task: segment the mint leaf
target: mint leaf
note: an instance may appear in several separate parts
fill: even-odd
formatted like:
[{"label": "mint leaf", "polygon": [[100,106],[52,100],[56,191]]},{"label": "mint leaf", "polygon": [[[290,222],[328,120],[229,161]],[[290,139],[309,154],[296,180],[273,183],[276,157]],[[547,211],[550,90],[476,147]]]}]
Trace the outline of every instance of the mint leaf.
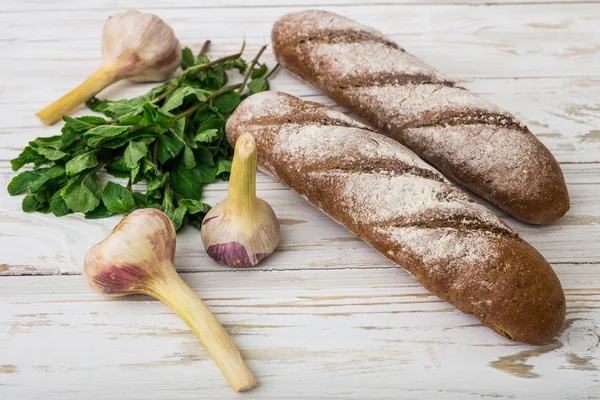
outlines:
[{"label": "mint leaf", "polygon": [[185,131],[187,124],[188,119],[187,117],[185,118],[181,118],[175,121],[175,122],[171,128],[170,132],[171,131],[175,137],[182,141],[185,141]]},{"label": "mint leaf", "polygon": [[128,116],[121,117],[119,120],[119,125],[122,126],[137,126],[141,125],[142,120],[142,116],[136,115],[126,115]]},{"label": "mint leaf", "polygon": [[72,176],[77,174],[80,172],[98,165],[98,161],[96,157],[95,151],[91,151],[75,157],[68,161],[65,166],[67,176]]},{"label": "mint leaf", "polygon": [[102,193],[102,187],[94,170],[83,174],[67,185],[63,197],[66,204],[69,208],[75,212],[87,213],[95,208],[100,204],[100,200]]},{"label": "mint leaf", "polygon": [[175,210],[172,197],[171,190],[167,189],[165,192],[162,204],[160,208],[160,210],[164,213],[171,219]]},{"label": "mint leaf", "polygon": [[123,160],[125,167],[132,169],[139,165],[140,160],[145,157],[148,151],[147,145],[141,142],[131,141],[125,150]]},{"label": "mint leaf", "polygon": [[185,144],[176,138],[169,134],[159,136],[158,140],[159,140],[157,156],[158,156],[158,161],[162,164],[176,157],[184,148]]},{"label": "mint leaf", "polygon": [[113,176],[120,178],[126,178],[130,177],[131,169],[126,166],[123,158],[121,158],[105,166],[106,171]]},{"label": "mint leaf", "polygon": [[92,111],[104,113],[108,105],[109,101],[105,100],[101,100],[95,97],[86,102],[86,106]]},{"label": "mint leaf", "polygon": [[100,203],[96,208],[91,211],[87,213],[85,213],[85,219],[97,219],[109,217],[114,214],[112,212],[108,210],[106,206],[102,203]]},{"label": "mint leaf", "polygon": [[63,196],[65,191],[64,188],[55,193],[52,197],[50,201],[50,210],[58,217],[60,217],[68,214],[71,212],[65,202]]},{"label": "mint leaf", "polygon": [[159,204],[152,198],[146,195],[139,192],[134,192],[133,195],[136,205],[141,208],[151,208],[160,209],[160,204]]},{"label": "mint leaf", "polygon": [[184,103],[185,97],[189,94],[192,88],[185,86],[177,89],[172,93],[168,96],[165,102],[161,108],[162,110],[167,112],[179,107]]},{"label": "mint leaf", "polygon": [[215,98],[212,102],[213,106],[217,108],[219,112],[227,114],[230,113],[240,104],[241,100],[240,96],[235,91],[231,91],[223,94]]},{"label": "mint leaf", "polygon": [[205,214],[210,210],[211,206],[205,203],[203,203],[199,201],[191,199],[184,199],[179,201],[179,206],[184,205],[187,209],[188,213],[193,215],[198,213]]},{"label": "mint leaf", "polygon": [[196,168],[189,170],[184,165],[179,165],[172,169],[170,174],[171,178],[171,185],[174,191],[178,194],[180,198],[184,198],[198,200],[201,198],[203,183]]},{"label": "mint leaf", "polygon": [[153,125],[158,127],[165,131],[171,128],[177,118],[174,115],[164,111],[152,104],[148,103],[142,106],[142,112],[143,110],[141,125]]},{"label": "mint leaf", "polygon": [[249,89],[251,93],[257,93],[269,90],[269,85],[266,79],[262,78],[256,78],[258,79],[253,79],[248,85],[248,89]]},{"label": "mint leaf", "polygon": [[195,157],[197,164],[208,166],[214,166],[213,154],[206,147],[202,146],[198,146],[198,148],[194,151]]},{"label": "mint leaf", "polygon": [[202,90],[190,87],[191,86],[184,86],[177,89],[172,93],[168,96],[165,102],[161,108],[164,111],[170,111],[177,108],[181,106],[188,97],[193,96],[199,101],[205,101],[206,99],[205,92]]},{"label": "mint leaf", "polygon": [[177,231],[179,230],[186,224],[184,223],[187,210],[186,206],[182,205],[179,205],[174,211],[170,217],[175,227],[176,232]]},{"label": "mint leaf", "polygon": [[135,205],[132,193],[120,184],[113,182],[108,182],[102,193],[102,202],[111,213],[124,213],[132,209]]},{"label": "mint leaf", "polygon": [[22,210],[25,212],[30,212],[37,211],[43,208],[46,205],[42,202],[38,201],[35,195],[30,194],[24,197],[22,204]]},{"label": "mint leaf", "polygon": [[42,156],[35,152],[31,146],[27,146],[19,155],[17,158],[11,160],[11,166],[13,171],[17,171],[25,165],[31,163],[33,163],[37,168],[37,166],[45,164],[49,162],[46,158]]},{"label": "mint leaf", "polygon": [[147,189],[148,191],[152,191],[157,190],[163,187],[167,181],[169,177],[169,173],[165,173],[155,177],[148,178]]},{"label": "mint leaf", "polygon": [[8,185],[7,187],[8,193],[12,196],[22,193],[28,190],[30,186],[34,183],[39,179],[39,174],[29,171],[25,171],[14,177]]},{"label": "mint leaf", "polygon": [[66,122],[65,127],[68,126],[77,132],[83,132],[92,128],[98,125],[106,124],[106,120],[104,118],[93,116],[86,116],[77,118],[73,118],[66,115],[64,115],[62,119]]},{"label": "mint leaf", "polygon": [[48,188],[55,185],[66,176],[65,168],[60,167],[56,166],[51,168],[50,168],[41,173],[40,177],[28,188],[31,193],[44,189]]},{"label": "mint leaf", "polygon": [[141,130],[139,126],[131,129],[133,131],[116,138],[108,141],[102,144],[102,147],[110,149],[117,149],[123,146],[133,140],[138,139],[140,141],[145,143],[146,140],[153,140],[157,136],[156,128],[149,127]]},{"label": "mint leaf", "polygon": [[216,175],[218,176],[225,173],[230,173],[232,164],[232,161],[231,161],[227,159],[219,159],[217,162],[217,166]]},{"label": "mint leaf", "polygon": [[126,132],[128,131],[128,127],[113,125],[101,125],[93,128],[87,131],[83,136],[84,140],[89,146],[94,148],[98,147],[103,143],[110,140],[121,136],[125,136]]},{"label": "mint leaf", "polygon": [[190,49],[186,47],[182,49],[182,58],[181,63],[180,65],[182,70],[185,70],[190,67],[194,65],[195,62],[193,53],[192,53],[191,49]]},{"label": "mint leaf", "polygon": [[99,111],[112,118],[118,119],[120,121],[126,118],[139,114],[142,110],[142,106],[152,101],[157,96],[164,91],[168,84],[166,84],[155,88],[150,92],[141,96],[129,99],[125,99],[114,101],[108,101],[103,104],[105,105],[99,105]]},{"label": "mint leaf", "polygon": [[211,143],[215,140],[218,135],[219,130],[217,129],[208,129],[197,133],[194,137],[194,142],[199,143]]},{"label": "mint leaf", "polygon": [[63,151],[51,148],[37,147],[33,149],[39,154],[48,160],[53,161],[59,160],[68,156],[68,153],[63,152]]},{"label": "mint leaf", "polygon": [[196,130],[196,132],[201,132],[210,129],[219,129],[224,128],[226,123],[226,119],[219,113],[212,109],[201,109],[194,115],[194,121],[198,123]]},{"label": "mint leaf", "polygon": [[184,149],[182,160],[183,165],[188,169],[193,169],[196,165],[195,157],[193,151],[191,147],[186,145]]},{"label": "mint leaf", "polygon": [[138,165],[130,171],[130,178],[131,182],[135,184],[135,183],[139,182],[142,178],[143,177],[139,174],[140,170],[140,165]]},{"label": "mint leaf", "polygon": [[47,137],[40,137],[29,143],[35,150],[39,148],[44,149],[49,149],[62,150],[64,147],[64,142],[63,144],[60,134],[55,136]]},{"label": "mint leaf", "polygon": [[216,179],[216,167],[212,166],[204,165],[199,165],[193,169],[196,180],[197,178],[203,185],[214,182]]},{"label": "mint leaf", "polygon": [[254,68],[251,74],[251,77],[254,81],[254,79],[261,78],[266,74],[267,70],[268,69],[266,64],[261,64],[259,68]]}]

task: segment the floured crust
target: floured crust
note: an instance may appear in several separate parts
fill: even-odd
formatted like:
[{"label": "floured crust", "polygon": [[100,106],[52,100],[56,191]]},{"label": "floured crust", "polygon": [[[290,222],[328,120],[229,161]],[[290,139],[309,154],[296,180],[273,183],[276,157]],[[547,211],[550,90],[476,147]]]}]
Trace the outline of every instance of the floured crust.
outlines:
[{"label": "floured crust", "polygon": [[336,111],[317,103],[307,102],[283,93],[266,92],[250,96],[239,106],[227,123],[227,135],[232,146],[240,133],[249,132],[256,139],[259,168],[289,186],[321,210],[407,270],[428,289],[465,312],[472,314],[497,331],[512,339],[532,343],[543,343],[552,339],[563,323],[565,312],[564,295],[559,281],[547,262],[530,246],[491,212],[454,186],[438,172],[405,147]]},{"label": "floured crust", "polygon": [[285,15],[275,24],[272,34],[273,48],[278,61],[291,72],[325,93],[338,103],[356,112],[368,120],[382,132],[410,148],[451,178],[523,221],[533,223],[548,223],[564,215],[570,206],[568,192],[560,167],[552,155],[528,129],[511,114],[471,93],[406,51],[376,30],[336,14],[323,11],[306,11]]}]

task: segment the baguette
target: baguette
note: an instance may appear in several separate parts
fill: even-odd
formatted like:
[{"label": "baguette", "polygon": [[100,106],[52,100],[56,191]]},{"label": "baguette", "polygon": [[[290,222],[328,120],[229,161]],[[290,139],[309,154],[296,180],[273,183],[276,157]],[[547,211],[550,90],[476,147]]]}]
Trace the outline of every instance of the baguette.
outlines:
[{"label": "baguette", "polygon": [[273,50],[278,61],[289,71],[323,92],[337,102],[370,121],[377,129],[408,147],[451,179],[483,197],[518,219],[535,224],[548,223],[564,215],[570,207],[568,192],[560,167],[550,152],[527,128],[512,115],[468,91],[409,53],[377,31],[334,13],[322,11],[306,11],[283,16],[275,25],[272,32]]},{"label": "baguette", "polygon": [[556,335],[563,323],[565,315],[565,297],[558,278],[543,257],[491,212],[454,186],[437,171],[405,147],[340,113],[321,104],[303,101],[290,95],[277,92],[265,92],[251,96],[240,104],[228,121],[226,128],[228,141],[233,145],[241,133],[248,132],[256,139],[259,169],[290,187],[328,215],[390,259],[404,268],[427,289],[466,313],[473,314],[485,324],[509,339],[535,344],[546,343]]}]

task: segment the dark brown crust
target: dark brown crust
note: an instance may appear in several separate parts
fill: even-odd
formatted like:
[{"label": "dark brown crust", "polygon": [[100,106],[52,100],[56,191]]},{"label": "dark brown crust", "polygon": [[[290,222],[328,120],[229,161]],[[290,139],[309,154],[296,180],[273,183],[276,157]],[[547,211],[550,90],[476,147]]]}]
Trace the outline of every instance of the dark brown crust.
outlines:
[{"label": "dark brown crust", "polygon": [[[323,11],[306,11],[285,15],[273,26],[272,37],[273,49],[278,61],[292,73],[325,93],[338,103],[356,112],[368,120],[383,133],[405,145],[442,171],[447,176],[480,195],[522,221],[538,224],[549,223],[564,215],[570,207],[568,192],[560,167],[550,152],[525,126],[509,113],[470,106],[452,105],[462,91],[467,91],[420,61],[405,71],[370,71],[360,62],[345,66],[343,73],[333,67],[327,57],[329,46],[344,44],[347,52],[351,53],[365,44],[373,47],[368,61],[373,63],[380,58],[400,57],[413,58],[399,46],[378,32],[336,14]],[[424,111],[415,116],[403,114],[394,102],[387,101],[368,91],[375,87],[390,86],[398,89],[398,97],[405,92],[407,86],[417,88],[426,85],[451,88],[454,92],[439,103],[430,98],[430,106],[448,107],[444,112]],[[433,133],[425,141],[424,128],[449,127],[464,140],[459,147],[474,156],[461,156],[445,148],[451,132]],[[468,126],[478,125],[482,128],[497,128],[498,135],[510,132],[521,134],[507,139],[481,143],[476,140],[479,133]],[[487,151],[488,146],[495,146],[496,152]],[[410,94],[406,102],[414,101]],[[483,99],[479,99],[483,105],[489,105]]]},{"label": "dark brown crust", "polygon": [[[384,140],[387,147],[405,151],[401,145],[374,133],[366,127],[348,120],[345,116],[317,103],[307,102],[283,93],[267,92],[252,96],[241,104],[230,118],[226,128],[228,139],[233,146],[240,133],[249,132],[256,140],[259,168],[287,185],[384,255],[404,268],[426,288],[466,313],[473,314],[485,324],[509,339],[535,344],[547,343],[557,334],[563,323],[565,315],[565,298],[560,282],[549,265],[540,254],[484,207],[480,206],[420,160],[409,152],[402,160],[389,159],[386,152],[374,152],[368,159],[359,151],[349,154],[347,149],[327,147],[328,155],[325,159],[319,153],[307,158],[293,147],[304,139],[303,151],[316,152],[327,142],[318,140],[332,130],[344,136],[344,142],[368,143],[377,140],[379,150]],[[423,187],[433,184],[438,188],[434,207],[428,206],[386,219],[379,219],[374,216],[361,217],[363,208],[373,206],[384,208],[385,204],[348,205],[342,186],[350,180],[357,182],[357,191],[374,179],[392,179],[396,176],[408,176],[422,181]],[[422,254],[405,247],[411,239],[395,238],[384,230],[398,228],[417,229],[425,234],[453,235],[453,246],[467,248],[475,236],[485,242],[490,254],[480,261],[453,255],[431,262]],[[420,193],[408,192],[400,185],[400,193],[388,200],[395,206],[405,197],[418,204]],[[306,127],[317,133],[313,142],[303,138]]]}]

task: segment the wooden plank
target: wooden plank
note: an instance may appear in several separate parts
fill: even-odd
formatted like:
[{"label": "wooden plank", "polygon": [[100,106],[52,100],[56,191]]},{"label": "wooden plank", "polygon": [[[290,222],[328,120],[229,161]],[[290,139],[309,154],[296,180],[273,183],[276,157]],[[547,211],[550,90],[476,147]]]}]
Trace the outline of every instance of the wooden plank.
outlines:
[{"label": "wooden plank", "polygon": [[[476,93],[513,113],[526,124],[562,163],[600,162],[600,82],[600,78],[550,78],[500,79],[482,78],[462,80],[462,84]],[[59,134],[61,125],[50,127],[42,126],[33,114],[54,98],[58,97],[82,79],[86,70],[94,69],[90,60],[88,69],[78,64],[74,69],[83,75],[75,77],[66,76],[53,78],[50,88],[46,77],[37,79],[37,83],[28,83],[23,75],[21,84],[17,74],[10,84],[14,86],[7,92],[2,94],[4,100],[12,106],[0,108],[0,172],[11,170],[8,161],[18,155],[27,142],[37,137]],[[272,88],[293,94],[309,100],[336,106],[332,101],[284,71],[280,71],[272,82]],[[105,91],[102,96],[108,98],[127,98],[146,92],[152,85],[121,83]],[[85,115],[91,113],[83,105],[72,115]],[[41,92],[36,92],[38,84],[46,88]],[[258,47],[254,42],[249,54]]]},{"label": "wooden plank", "polygon": [[319,2],[312,0],[262,0],[259,5],[255,1],[243,0],[211,0],[200,2],[192,0],[180,0],[175,3],[166,4],[159,0],[138,0],[128,1],[126,6],[109,0],[103,0],[91,2],[83,2],[75,0],[67,0],[49,5],[47,1],[41,0],[30,0],[26,2],[18,0],[5,0],[0,7],[0,12],[6,13],[23,12],[41,13],[50,12],[59,12],[77,10],[106,10],[112,12],[124,11],[132,9],[143,10],[151,9],[155,10],[162,9],[177,9],[236,8],[254,9],[269,7],[280,7],[299,6],[309,8],[328,6],[346,7],[351,6],[369,6],[376,7],[384,5],[418,5],[423,6],[442,5],[501,6],[507,5],[558,4],[569,4],[598,3],[598,0],[489,0],[485,1],[477,0],[343,0],[328,0],[324,2]]},{"label": "wooden plank", "polygon": [[[600,392],[598,347],[600,331],[600,265],[555,265],[567,293],[568,311],[566,327],[554,343],[538,347],[510,342],[482,325],[473,317],[462,313],[423,290],[406,272],[392,269],[327,271],[273,271],[245,270],[234,273],[212,272],[182,276],[207,303],[235,340],[258,379],[259,387],[243,395],[252,399],[311,398],[510,399],[595,398]],[[7,399],[83,398],[212,399],[237,398],[205,351],[183,323],[161,303],[142,296],[110,300],[92,292],[79,277],[16,277],[0,279],[0,355],[0,395]]]},{"label": "wooden plank", "polygon": [[[392,5],[338,7],[326,7],[377,28],[426,61],[437,67],[450,76],[465,77],[598,76],[596,65],[598,57],[597,33],[600,20],[597,4],[579,4],[509,5],[500,7]],[[60,43],[69,46],[71,59],[86,56],[81,50],[90,45],[92,49],[99,49],[100,27],[111,12],[104,9],[39,13],[20,12],[0,14],[0,23],[4,28],[0,33],[0,41],[10,48],[9,54],[31,54],[39,62],[23,65],[26,71],[36,70],[48,72],[40,62],[52,57]],[[220,40],[226,38],[235,39],[236,45],[244,38],[268,41],[272,24],[283,14],[304,9],[299,6],[262,8],[256,13],[244,8],[225,8],[187,9],[183,14],[180,9],[147,9],[158,13],[173,26],[179,38],[187,45],[201,44],[205,38]],[[30,44],[44,42],[45,54],[38,54]],[[22,32],[24,24],[28,27],[27,35]],[[63,68],[64,73],[70,73],[70,68]]]},{"label": "wooden plank", "polygon": [[[119,216],[98,220],[86,220],[79,214],[59,218],[37,213],[24,213],[20,210],[21,196],[11,197],[4,190],[0,190],[0,247],[3,251],[0,267],[0,275],[41,274],[80,274],[83,257],[88,248],[105,237],[119,220]],[[351,268],[396,268],[394,264],[316,209],[312,207],[292,191],[259,173],[257,194],[271,204],[280,219],[282,231],[281,243],[274,254],[266,259],[256,269],[267,270]],[[552,263],[600,262],[600,209],[597,202],[600,197],[600,164],[567,164],[563,166],[571,195],[572,207],[567,215],[554,224],[545,226],[534,226],[521,223],[492,207],[495,212],[537,249]],[[205,254],[198,231],[194,228],[188,228],[179,234],[176,261],[179,271],[212,271],[226,269],[214,262]],[[213,205],[226,197],[226,183],[220,182],[208,186],[203,200]],[[0,173],[0,188],[4,188],[9,181],[10,175]]]}]

